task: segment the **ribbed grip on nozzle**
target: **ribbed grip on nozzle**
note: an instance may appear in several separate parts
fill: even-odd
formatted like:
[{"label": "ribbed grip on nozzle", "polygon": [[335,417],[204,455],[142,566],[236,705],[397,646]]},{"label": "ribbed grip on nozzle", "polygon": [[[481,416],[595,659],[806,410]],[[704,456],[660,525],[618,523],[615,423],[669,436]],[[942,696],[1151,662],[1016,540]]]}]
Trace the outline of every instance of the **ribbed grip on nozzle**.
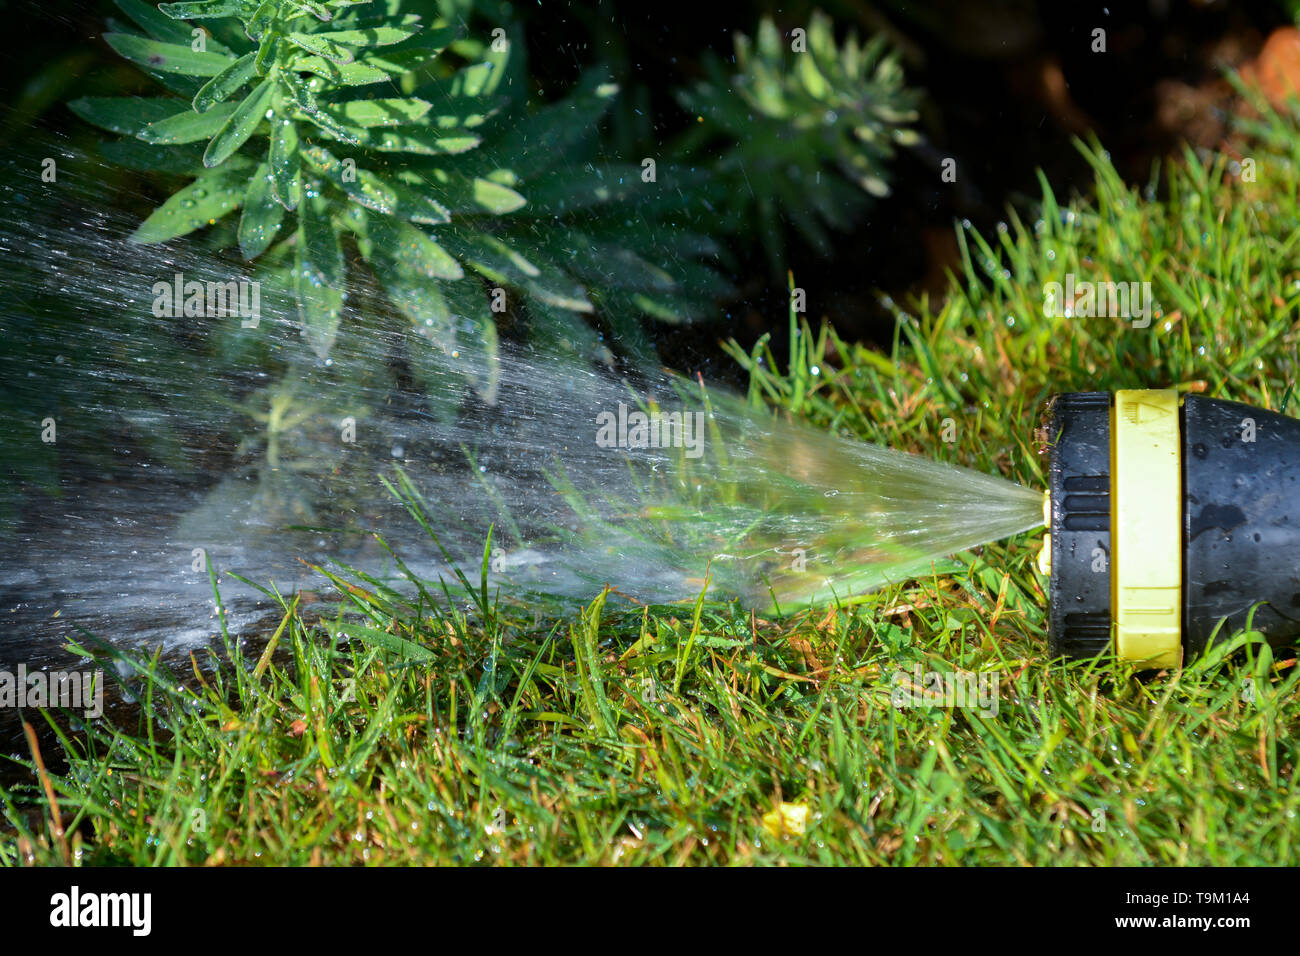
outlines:
[{"label": "ribbed grip on nozzle", "polygon": [[1110,413],[1112,398],[1106,391],[1058,394],[1047,411],[1051,454],[1049,471],[1051,555],[1049,615],[1049,648],[1052,656],[1094,657],[1108,650],[1111,644],[1111,546]]},{"label": "ribbed grip on nozzle", "polygon": [[1272,639],[1293,640],[1300,634],[1300,421],[1243,404],[1191,395],[1183,405],[1183,514],[1185,607],[1183,643],[1189,655],[1200,653],[1225,618],[1219,641],[1248,625]]}]

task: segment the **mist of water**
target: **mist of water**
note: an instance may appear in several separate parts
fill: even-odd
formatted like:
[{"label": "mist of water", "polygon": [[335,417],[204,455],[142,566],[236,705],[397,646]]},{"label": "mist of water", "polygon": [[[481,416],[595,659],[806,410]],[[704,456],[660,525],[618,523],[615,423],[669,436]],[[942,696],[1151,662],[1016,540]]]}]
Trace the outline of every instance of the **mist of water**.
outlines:
[{"label": "mist of water", "polygon": [[[0,225],[0,330],[7,470],[0,537],[0,653],[38,664],[83,627],[114,643],[183,649],[211,638],[218,626],[206,563],[283,591],[329,589],[304,563],[342,562],[389,581],[399,579],[377,531],[417,574],[435,581],[451,569],[380,479],[402,469],[447,550],[477,579],[489,526],[494,530],[488,584],[505,600],[590,600],[606,583],[637,602],[691,601],[704,588],[765,612],[844,598],[923,572],[944,556],[1039,526],[1042,495],[1009,481],[825,433],[691,380],[657,370],[619,371],[604,357],[504,342],[492,400],[459,373],[477,357],[438,352],[418,330],[393,320],[364,286],[353,295],[329,361],[318,360],[301,340],[292,303],[264,288],[259,327],[243,329],[238,318],[155,318],[153,285],[173,277],[230,279],[247,274],[248,266],[192,237],[155,249],[126,241],[142,211],[97,186],[96,160],[63,150],[59,186],[40,182],[38,163],[14,169],[3,188],[6,210],[23,210]],[[231,630],[251,634],[264,627],[275,606],[254,589],[225,579],[222,602]],[[59,472],[39,464],[54,456],[41,440],[46,418],[56,421]]]}]

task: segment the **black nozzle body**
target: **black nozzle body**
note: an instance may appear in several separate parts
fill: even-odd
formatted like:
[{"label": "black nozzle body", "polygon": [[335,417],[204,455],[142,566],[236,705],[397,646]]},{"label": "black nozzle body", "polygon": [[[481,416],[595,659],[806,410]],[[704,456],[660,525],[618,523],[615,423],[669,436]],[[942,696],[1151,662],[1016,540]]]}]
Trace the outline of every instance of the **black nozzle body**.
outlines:
[{"label": "black nozzle body", "polygon": [[[1275,641],[1300,637],[1300,421],[1239,403],[1190,395],[1182,399],[1178,415],[1181,488],[1170,491],[1181,495],[1181,639],[1184,658],[1201,653],[1217,630],[1219,640],[1249,625]],[[1053,656],[1094,657],[1112,647],[1113,601],[1112,561],[1112,470],[1123,465],[1112,461],[1112,396],[1105,392],[1059,394],[1049,406],[1051,575],[1049,590],[1049,639]]]},{"label": "black nozzle body", "polygon": [[1249,625],[1271,638],[1286,639],[1300,634],[1300,421],[1243,404],[1190,395],[1182,406],[1184,641],[1186,653],[1199,653],[1221,621],[1225,621],[1223,637]]}]

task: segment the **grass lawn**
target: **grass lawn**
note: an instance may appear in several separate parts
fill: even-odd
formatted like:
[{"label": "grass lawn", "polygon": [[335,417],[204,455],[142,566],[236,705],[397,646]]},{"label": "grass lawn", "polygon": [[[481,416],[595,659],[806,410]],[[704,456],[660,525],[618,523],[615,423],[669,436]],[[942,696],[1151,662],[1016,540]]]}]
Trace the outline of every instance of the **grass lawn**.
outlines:
[{"label": "grass lawn", "polygon": [[[45,771],[28,759],[29,781],[0,792],[6,818],[0,862],[108,864],[374,863],[1279,864],[1291,862],[1299,809],[1297,662],[1248,633],[1224,637],[1209,654],[1177,671],[1141,675],[1110,660],[1066,665],[1046,658],[1044,581],[1034,568],[1041,532],[958,557],[956,569],[874,594],[855,606],[809,608],[772,620],[685,593],[681,605],[643,607],[597,591],[581,613],[547,619],[482,586],[478,569],[411,604],[369,581],[335,582],[341,601],[323,622],[288,598],[270,647],[228,645],[227,656],[176,674],[130,659],[140,716],[60,737],[68,772]],[[1094,146],[1095,194],[1066,204],[1046,186],[1038,214],[984,236],[960,229],[963,265],[944,300],[898,304],[893,347],[882,351],[809,329],[790,361],[735,353],[751,370],[753,396],[829,429],[1041,486],[1046,460],[1038,427],[1042,404],[1055,391],[1169,386],[1285,410],[1295,376],[1300,269],[1300,140],[1289,122],[1267,111],[1242,134],[1242,156],[1181,156],[1139,190],[1128,188]],[[1120,318],[1045,318],[1043,286],[1070,273],[1082,281],[1149,281],[1158,307],[1147,329]],[[895,678],[923,671],[997,672],[997,710],[893,706]],[[1229,163],[1254,159],[1252,183]],[[956,422],[956,442],[940,438],[946,418]]]}]

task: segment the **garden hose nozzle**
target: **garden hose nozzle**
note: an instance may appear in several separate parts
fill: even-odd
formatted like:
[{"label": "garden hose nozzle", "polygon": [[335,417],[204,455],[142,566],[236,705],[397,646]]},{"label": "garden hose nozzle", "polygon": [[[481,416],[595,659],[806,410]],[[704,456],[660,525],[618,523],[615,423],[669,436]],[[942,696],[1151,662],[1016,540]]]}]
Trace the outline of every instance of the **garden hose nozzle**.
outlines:
[{"label": "garden hose nozzle", "polygon": [[1200,653],[1221,625],[1220,639],[1248,625],[1272,640],[1300,635],[1300,421],[1243,404],[1178,393],[1172,389],[1069,393],[1056,396],[1048,407],[1050,474],[1045,516],[1049,529],[1039,564],[1050,575],[1049,640],[1053,656],[1091,657],[1112,649],[1118,658],[1166,668]]}]

